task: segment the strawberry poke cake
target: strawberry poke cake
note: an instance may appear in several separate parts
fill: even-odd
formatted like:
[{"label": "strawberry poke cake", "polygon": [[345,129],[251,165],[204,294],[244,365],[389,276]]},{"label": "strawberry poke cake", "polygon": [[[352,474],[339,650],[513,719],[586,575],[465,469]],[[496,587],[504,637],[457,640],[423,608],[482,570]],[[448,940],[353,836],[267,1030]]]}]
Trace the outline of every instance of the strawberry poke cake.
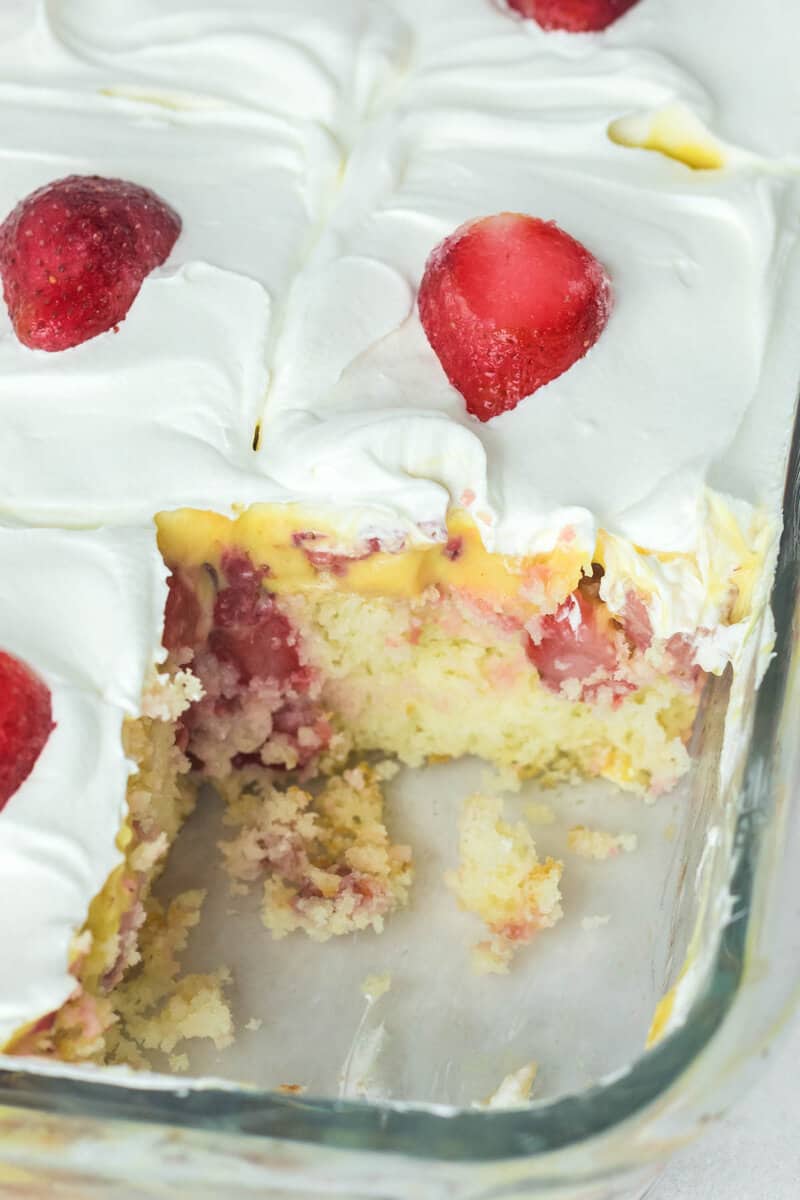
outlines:
[{"label": "strawberry poke cake", "polygon": [[[668,791],[690,766],[689,740],[706,678],[734,669],[724,771],[734,764],[741,694],[767,663],[771,632],[768,603],[795,386],[797,161],[776,94],[742,108],[739,47],[763,32],[746,5],[716,16],[680,0],[352,0],[120,3],[29,1],[0,15],[0,276],[0,420],[0,956],[13,965],[0,992],[0,1049],[72,1059],[133,1059],[150,1011],[228,1037],[221,977],[177,982],[173,948],[197,913],[194,895],[169,916],[149,893],[203,779],[223,792],[237,832],[224,851],[234,879],[265,881],[265,921],[275,936],[374,930],[410,896],[411,854],[386,828],[380,787],[395,767],[475,754],[510,780],[601,777],[650,798]],[[449,887],[489,925],[495,960],[560,917],[560,862],[539,862],[529,833],[505,824],[496,803],[475,798],[461,820],[465,856]],[[167,965],[165,986],[145,962],[153,945]]]}]

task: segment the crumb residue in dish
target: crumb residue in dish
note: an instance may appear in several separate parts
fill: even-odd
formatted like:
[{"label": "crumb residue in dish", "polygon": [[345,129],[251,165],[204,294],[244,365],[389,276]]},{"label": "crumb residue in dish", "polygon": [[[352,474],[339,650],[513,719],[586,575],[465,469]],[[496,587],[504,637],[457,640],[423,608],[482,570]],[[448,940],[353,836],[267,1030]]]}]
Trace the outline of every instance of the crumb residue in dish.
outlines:
[{"label": "crumb residue in dish", "polygon": [[486,1101],[477,1103],[473,1107],[491,1110],[505,1110],[525,1107],[529,1104],[531,1092],[538,1072],[538,1063],[532,1060],[517,1070],[506,1075],[497,1088]]},{"label": "crumb residue in dish", "polygon": [[153,898],[148,901],[148,915],[139,940],[140,963],[115,990],[114,999],[118,1020],[108,1033],[109,1061],[140,1067],[150,1067],[145,1051],[160,1051],[171,1056],[170,1064],[176,1072],[188,1069],[188,1056],[172,1053],[181,1041],[198,1038],[210,1039],[219,1050],[233,1042],[233,1020],[225,993],[231,975],[224,966],[209,974],[181,974],[180,956],[186,947],[190,931],[198,924],[205,893],[201,890],[191,890],[176,896],[166,908]]},{"label": "crumb residue in dish", "polygon": [[503,801],[498,797],[474,794],[465,801],[460,820],[459,866],[446,873],[445,881],[455,894],[461,907],[481,918],[489,931],[490,939],[475,946],[472,965],[481,973],[506,973],[517,948],[531,941],[540,930],[554,925],[562,916],[560,885],[563,863],[550,858],[541,863],[530,830],[524,823],[510,824],[503,818]]},{"label": "crumb residue in dish", "polygon": [[374,1003],[389,991],[392,985],[392,976],[390,972],[386,971],[379,974],[370,974],[361,982],[361,990],[362,994],[370,1003]]},{"label": "crumb residue in dish", "polygon": [[238,776],[229,800],[226,823],[239,827],[234,839],[220,844],[227,870],[235,885],[243,886],[264,878],[263,922],[276,939],[299,929],[318,941],[360,930],[382,931],[386,917],[407,902],[412,879],[411,849],[391,841],[384,819],[383,781],[392,773],[393,763],[371,767],[364,764],[327,779],[316,795],[296,785],[280,791],[275,785],[271,771],[253,766]]},{"label": "crumb residue in dish", "polygon": [[582,825],[571,827],[567,835],[567,845],[571,852],[584,859],[600,861],[617,856],[621,853],[631,853],[637,848],[638,842],[637,834],[629,833],[614,834],[601,830],[594,830]]}]

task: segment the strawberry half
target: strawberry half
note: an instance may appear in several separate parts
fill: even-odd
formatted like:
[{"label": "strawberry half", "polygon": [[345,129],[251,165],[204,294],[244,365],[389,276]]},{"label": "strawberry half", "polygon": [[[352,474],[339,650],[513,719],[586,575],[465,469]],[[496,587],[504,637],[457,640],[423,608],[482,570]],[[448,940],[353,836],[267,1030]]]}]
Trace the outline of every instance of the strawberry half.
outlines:
[{"label": "strawberry half", "polygon": [[71,176],[45,185],[22,200],[0,226],[0,267],[5,301],[18,339],[27,347],[54,352],[78,345],[114,327],[125,318],[146,276],[167,258],[181,230],[181,218],[151,190],[129,182],[95,176]]},{"label": "strawberry half", "polygon": [[597,32],[605,29],[636,4],[639,0],[508,0],[509,7],[524,17],[533,19],[546,31],[560,30],[571,32]]},{"label": "strawberry half", "polygon": [[35,764],[54,727],[49,688],[22,661],[0,650],[0,811],[29,775]]},{"label": "strawberry half", "polygon": [[586,248],[552,223],[519,213],[502,213],[465,223],[434,249],[426,264],[417,302],[424,331],[451,383],[464,397],[467,409],[483,422],[516,406],[519,401],[567,370],[594,344],[605,326],[610,309],[611,289],[605,270]]}]

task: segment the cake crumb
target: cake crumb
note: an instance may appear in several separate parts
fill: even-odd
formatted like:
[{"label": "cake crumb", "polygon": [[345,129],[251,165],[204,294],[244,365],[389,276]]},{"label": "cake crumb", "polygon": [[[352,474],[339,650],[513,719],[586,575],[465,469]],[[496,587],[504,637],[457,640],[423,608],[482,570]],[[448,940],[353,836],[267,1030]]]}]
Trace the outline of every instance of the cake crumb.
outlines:
[{"label": "cake crumb", "polygon": [[392,983],[392,974],[387,971],[379,974],[370,974],[361,982],[361,991],[363,996],[372,1003],[376,1001],[390,990]]},{"label": "cake crumb", "polygon": [[486,1101],[472,1106],[489,1110],[506,1110],[525,1107],[529,1104],[531,1092],[538,1072],[538,1062],[532,1061],[515,1071],[508,1074],[501,1082],[497,1089]]},{"label": "cake crumb", "polygon": [[142,842],[129,854],[129,865],[135,871],[143,873],[152,871],[158,861],[166,855],[169,845],[169,839],[163,831],[154,838]]},{"label": "cake crumb", "polygon": [[472,957],[473,967],[481,973],[507,973],[516,948],[531,941],[539,930],[554,925],[562,916],[560,885],[563,863],[550,858],[540,863],[533,838],[522,822],[512,826],[503,819],[503,802],[499,797],[474,794],[465,801],[460,820],[459,863],[457,870],[446,872],[445,882],[454,892],[461,907],[480,916],[492,936],[474,948]]},{"label": "cake crumb", "polygon": [[549,805],[543,802],[538,802],[530,801],[524,807],[525,816],[529,822],[535,825],[550,826],[556,821],[556,814],[553,808]]},{"label": "cake crumb", "polygon": [[290,1095],[303,1095],[307,1090],[307,1086],[302,1084],[279,1084],[276,1089],[280,1093]]},{"label": "cake crumb", "polygon": [[204,975],[188,975],[180,979],[163,1005],[156,1013],[129,1019],[127,1025],[135,1040],[146,1049],[159,1050],[169,1054],[181,1040],[195,1038],[210,1039],[218,1050],[224,1049],[233,1042],[233,1034],[231,1013],[224,996],[224,985],[230,981],[230,975],[226,968],[219,968],[216,972]]},{"label": "cake crumb", "polygon": [[166,908],[153,898],[148,901],[146,922],[140,933],[139,946],[140,962],[115,990],[114,1001],[118,1020],[108,1033],[110,1061],[138,1067],[150,1065],[141,1051],[161,1051],[180,1062],[183,1056],[171,1054],[184,1039],[209,1038],[219,1050],[233,1042],[233,1020],[224,994],[231,975],[225,966],[207,975],[193,974],[182,976],[179,956],[186,947],[190,930],[198,924],[206,892],[191,889],[175,897]]},{"label": "cake crumb", "polygon": [[517,793],[521,790],[522,780],[518,769],[511,766],[498,766],[484,772],[482,778],[482,791],[487,792],[500,792]]},{"label": "cake crumb", "polygon": [[473,971],[477,974],[507,974],[513,958],[514,946],[504,939],[495,938],[490,941],[483,941],[475,945],[471,951],[471,963]]},{"label": "cake crumb", "polygon": [[175,1072],[179,1073],[188,1071],[189,1067],[189,1059],[186,1053],[172,1054],[168,1058],[170,1069]]},{"label": "cake crumb", "polygon": [[394,760],[388,759],[377,763],[373,767],[373,771],[376,778],[383,782],[388,782],[395,778],[400,770],[400,764]]},{"label": "cake crumb", "polygon": [[584,917],[581,921],[581,925],[584,930],[589,931],[606,925],[611,921],[610,913],[603,915],[595,915]]},{"label": "cake crumb", "polygon": [[274,785],[272,773],[256,766],[239,775],[224,821],[240,829],[231,841],[219,843],[234,890],[266,876],[263,886],[262,920],[275,939],[300,929],[316,941],[368,928],[381,933],[386,916],[407,903],[413,874],[410,847],[392,843],[384,821],[382,783],[394,773],[390,763],[374,768],[365,763],[328,778],[317,795],[296,786],[281,790]]},{"label": "cake crumb", "polygon": [[153,667],[147,679],[142,700],[142,711],[145,716],[167,722],[175,721],[189,706],[202,698],[205,692],[198,678],[188,669],[180,669],[173,674],[160,673]]},{"label": "cake crumb", "polygon": [[637,834],[629,833],[614,834],[601,830],[592,830],[580,824],[569,829],[567,836],[568,849],[583,859],[599,861],[618,856],[622,852],[629,853],[634,851],[638,844]]},{"label": "cake crumb", "polygon": [[73,934],[70,944],[68,953],[69,961],[71,965],[79,962],[87,956],[91,951],[94,939],[90,929],[84,929],[82,932]]},{"label": "cake crumb", "polygon": [[249,1031],[257,1031],[263,1026],[263,1019],[254,1017],[246,1022],[244,1028]]}]

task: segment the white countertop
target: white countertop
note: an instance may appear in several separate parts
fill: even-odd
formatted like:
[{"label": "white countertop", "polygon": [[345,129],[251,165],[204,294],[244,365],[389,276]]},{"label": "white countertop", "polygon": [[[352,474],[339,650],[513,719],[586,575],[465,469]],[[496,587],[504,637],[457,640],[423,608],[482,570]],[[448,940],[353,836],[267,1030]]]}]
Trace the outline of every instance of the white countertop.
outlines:
[{"label": "white countertop", "polygon": [[798,1200],[800,1196],[800,1019],[790,1032],[771,1052],[764,1074],[742,1101],[699,1140],[675,1156],[653,1194],[652,1200]]}]

